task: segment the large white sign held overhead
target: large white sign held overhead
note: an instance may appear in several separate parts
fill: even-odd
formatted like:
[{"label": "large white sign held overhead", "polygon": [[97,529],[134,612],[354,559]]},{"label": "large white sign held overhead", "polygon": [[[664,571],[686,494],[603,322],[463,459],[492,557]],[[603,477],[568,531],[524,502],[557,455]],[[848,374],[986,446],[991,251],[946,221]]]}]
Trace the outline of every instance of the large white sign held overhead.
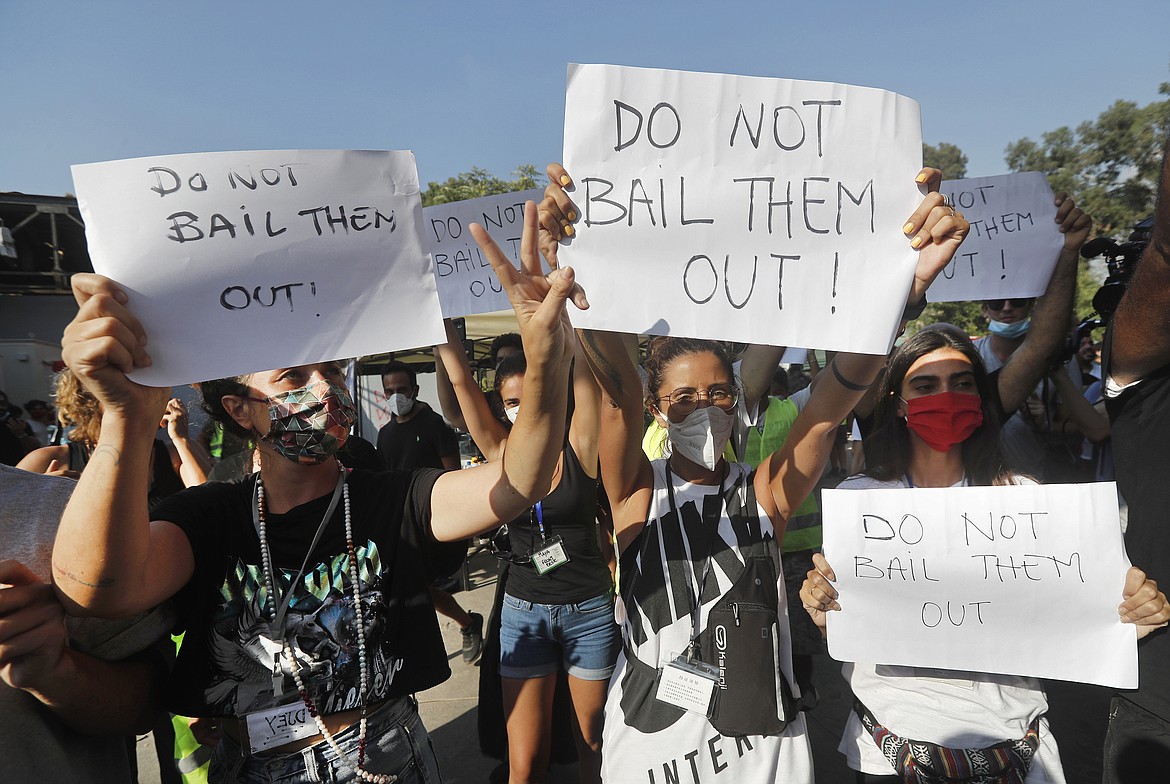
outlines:
[{"label": "large white sign held overhead", "polygon": [[914,180],[921,166],[921,131],[917,102],[887,91],[839,84],[596,65],[569,65],[566,102],[564,162],[576,186],[570,193],[581,214],[576,234],[559,253],[562,263],[571,263],[595,307],[573,317],[577,325],[626,332],[693,336],[778,345],[803,345],[876,353],[886,352],[904,306],[917,256],[900,230],[923,196]]},{"label": "large white sign held overhead", "polygon": [[516,267],[520,267],[520,246],[524,221],[524,208],[526,201],[540,202],[544,193],[541,188],[435,205],[423,209],[425,230],[434,264],[436,281],[444,317],[451,318],[512,309],[510,303],[488,261],[471,237],[468,227],[471,223],[478,223],[486,229],[503,252]]},{"label": "large white sign held overhead", "polygon": [[73,176],[95,270],[117,281],[129,293],[128,307],[144,324],[154,365],[131,374],[138,382],[161,387],[274,368],[430,345],[445,339],[432,267],[425,245],[418,179],[413,155],[409,152],[288,150],[171,155],[73,166]]},{"label": "large white sign held overhead", "polygon": [[940,190],[971,223],[970,232],[956,255],[931,286],[927,299],[937,302],[1036,297],[1044,293],[1063,245],[1063,237],[1055,220],[1054,196],[1043,174],[1036,171],[990,177],[945,181]]},{"label": "large white sign held overhead", "polygon": [[830,490],[823,494],[824,554],[836,575],[841,610],[828,613],[829,654],[838,660],[1063,679],[1123,688],[1137,688],[1136,627],[1121,622],[1118,611],[1129,563],[1124,550],[1114,483],[917,489]]}]

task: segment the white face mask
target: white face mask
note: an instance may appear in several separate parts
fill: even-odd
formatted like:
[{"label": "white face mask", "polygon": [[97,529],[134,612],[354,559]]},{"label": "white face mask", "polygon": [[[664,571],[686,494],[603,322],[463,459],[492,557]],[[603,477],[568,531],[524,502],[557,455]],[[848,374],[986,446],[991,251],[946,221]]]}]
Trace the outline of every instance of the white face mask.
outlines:
[{"label": "white face mask", "polygon": [[736,419],[734,409],[729,412],[715,406],[711,405],[697,408],[680,423],[674,423],[667,420],[667,430],[672,452],[703,466],[713,471],[729,440]]},{"label": "white face mask", "polygon": [[514,425],[517,419],[519,411],[519,405],[513,407],[505,409],[505,413],[509,421]]},{"label": "white face mask", "polygon": [[395,416],[403,416],[409,413],[412,409],[415,402],[413,398],[407,396],[399,393],[391,395],[388,400],[388,404],[391,411]]}]

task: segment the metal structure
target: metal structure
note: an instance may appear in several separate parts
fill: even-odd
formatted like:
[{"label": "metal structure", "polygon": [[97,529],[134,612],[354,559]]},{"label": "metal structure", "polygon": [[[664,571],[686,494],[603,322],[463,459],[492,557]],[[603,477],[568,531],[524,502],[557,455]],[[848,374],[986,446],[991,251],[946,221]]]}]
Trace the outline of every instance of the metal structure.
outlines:
[{"label": "metal structure", "polygon": [[86,247],[84,229],[76,198],[69,196],[43,196],[9,192],[0,194],[0,225],[10,233],[12,242],[7,252],[15,251],[15,256],[0,253],[0,294],[66,294],[70,293],[69,278],[74,272],[93,271]]}]

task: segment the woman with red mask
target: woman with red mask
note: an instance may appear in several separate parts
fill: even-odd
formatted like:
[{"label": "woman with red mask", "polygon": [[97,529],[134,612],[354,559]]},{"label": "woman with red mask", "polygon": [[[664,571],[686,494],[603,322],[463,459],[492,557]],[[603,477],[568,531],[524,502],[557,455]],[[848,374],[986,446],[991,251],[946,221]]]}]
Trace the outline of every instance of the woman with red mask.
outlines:
[{"label": "woman with red mask", "polygon": [[[976,780],[983,782],[1065,782],[1057,745],[1043,717],[1048,705],[1041,683],[1034,678],[861,663],[845,663],[842,670],[858,701],[839,746],[861,784],[918,780],[897,775],[885,752],[897,748],[897,739],[913,739],[920,748],[943,743],[956,752],[986,748],[1005,741],[1015,743],[1008,755],[1013,771]],[[867,440],[867,472],[842,482],[841,489],[860,489],[1022,484],[1033,481],[1006,471],[999,447],[1000,410],[995,392],[972,341],[954,327],[942,326],[919,331],[894,353],[881,380],[873,433]],[[1122,621],[1137,624],[1139,638],[1170,620],[1166,599],[1139,569],[1129,571],[1123,591]],[[833,570],[819,553],[800,593],[805,608],[824,633],[827,612],[840,609]],[[889,731],[881,748],[874,739]]]}]

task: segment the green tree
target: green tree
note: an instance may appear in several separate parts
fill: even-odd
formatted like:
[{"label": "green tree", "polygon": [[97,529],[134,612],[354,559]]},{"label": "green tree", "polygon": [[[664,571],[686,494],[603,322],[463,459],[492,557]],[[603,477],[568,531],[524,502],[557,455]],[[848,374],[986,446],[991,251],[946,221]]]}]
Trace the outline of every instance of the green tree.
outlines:
[{"label": "green tree", "polygon": [[947,142],[943,142],[935,146],[923,143],[923,160],[924,166],[940,169],[946,179],[961,179],[966,177],[968,159],[958,146]]},{"label": "green tree", "polygon": [[[1005,160],[1012,171],[1040,171],[1046,174],[1054,191],[1070,193],[1084,209],[1093,216],[1097,234],[1120,237],[1126,236],[1133,224],[1152,213],[1164,141],[1170,130],[1170,101],[1170,97],[1143,106],[1130,101],[1117,101],[1094,120],[1083,122],[1074,129],[1065,126],[1043,134],[1039,142],[1025,138],[1009,144],[1005,151]],[[1162,83],[1159,93],[1170,96],[1170,83]]]},{"label": "green tree", "polygon": [[423,206],[455,202],[491,195],[520,191],[537,187],[537,169],[534,165],[526,164],[515,169],[512,180],[501,179],[478,167],[474,167],[469,171],[450,178],[444,182],[430,182],[421,196]]}]

